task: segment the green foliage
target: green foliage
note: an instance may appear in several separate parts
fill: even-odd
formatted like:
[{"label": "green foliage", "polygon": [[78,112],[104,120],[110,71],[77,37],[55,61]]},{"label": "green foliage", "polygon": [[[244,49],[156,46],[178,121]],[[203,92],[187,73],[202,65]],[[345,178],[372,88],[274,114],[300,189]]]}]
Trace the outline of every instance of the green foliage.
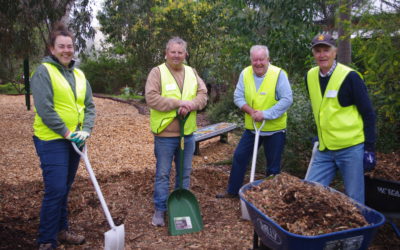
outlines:
[{"label": "green foliage", "polygon": [[139,95],[136,93],[135,93],[134,89],[126,85],[126,86],[120,89],[119,92],[121,94],[117,95],[112,95],[120,99],[127,100],[143,100],[144,102],[144,97],[143,95]]},{"label": "green foliage", "polygon": [[305,70],[303,61],[309,52],[308,45],[316,30],[316,26],[312,24],[312,15],[315,5],[311,0],[297,2],[289,0],[259,1],[246,1],[246,4],[235,1],[213,1],[209,0],[193,1],[168,1],[156,0],[152,1],[130,0],[105,0],[105,7],[98,17],[102,26],[102,30],[107,36],[107,42],[113,44],[109,51],[123,55],[133,63],[134,82],[145,81],[144,73],[149,72],[151,68],[163,62],[166,41],[173,36],[179,36],[188,42],[189,56],[186,61],[197,70],[206,83],[214,85],[221,84],[228,86],[236,82],[240,71],[249,64],[249,48],[255,44],[265,44],[270,47],[272,61],[290,73]]},{"label": "green foliage", "polygon": [[56,22],[61,20],[66,13],[67,9],[71,8],[72,12],[71,23],[71,27],[76,35],[78,45],[78,49],[85,47],[85,43],[83,38],[89,38],[93,37],[94,31],[90,25],[91,21],[91,17],[89,5],[89,0],[67,0],[49,1],[45,0],[25,1],[19,0],[9,1],[3,1],[0,5],[0,21],[1,25],[0,34],[0,59],[3,63],[3,67],[0,70],[0,81],[7,82],[17,82],[20,77],[20,72],[22,72],[22,61],[27,58],[33,64],[39,62],[46,49],[48,43],[47,38],[52,25]]},{"label": "green foliage", "polygon": [[303,63],[309,52],[309,45],[312,38],[319,29],[318,25],[314,25],[314,18],[317,8],[315,1],[308,0],[302,1],[280,0],[273,0],[271,1],[251,1],[244,13],[245,17],[245,23],[240,25],[239,29],[245,29],[244,33],[252,36],[251,44],[264,44],[268,46],[270,51],[271,62],[284,69],[291,75],[297,72],[305,72],[306,69]]},{"label": "green foliage", "polygon": [[312,147],[311,142],[313,137],[316,136],[316,128],[307,91],[306,90],[303,77],[298,76],[291,79],[293,95],[293,103],[288,112],[286,144],[283,159],[283,168],[293,173],[300,173],[305,172],[310,158],[310,154]]},{"label": "green foliage", "polygon": [[5,84],[1,84],[0,87],[0,94],[22,94],[24,90],[24,85],[19,83],[9,83]]},{"label": "green foliage", "polygon": [[87,59],[80,67],[84,72],[91,85],[93,92],[110,94],[119,93],[120,89],[126,86],[131,86],[134,90],[135,87],[140,88],[139,86],[135,86],[131,78],[132,70],[130,62],[124,59],[120,59],[112,58],[104,56],[101,56],[95,59]]},{"label": "green foliage", "polygon": [[359,36],[353,40],[353,48],[355,59],[363,74],[377,113],[377,126],[378,130],[377,145],[379,151],[388,151],[400,148],[400,138],[394,135],[400,134],[400,83],[399,79],[400,71],[400,60],[399,56],[400,52],[400,45],[398,31],[400,24],[399,13],[382,13],[379,15],[373,15],[366,13],[360,21],[360,27],[363,27],[363,32],[360,32]]},{"label": "green foliage", "polygon": [[234,104],[233,99],[233,91],[232,87],[227,93],[223,95],[222,99],[218,102],[207,106],[207,117],[211,123],[226,122],[232,122],[237,124],[239,128],[244,128],[244,123],[243,118],[244,120],[243,112]]}]

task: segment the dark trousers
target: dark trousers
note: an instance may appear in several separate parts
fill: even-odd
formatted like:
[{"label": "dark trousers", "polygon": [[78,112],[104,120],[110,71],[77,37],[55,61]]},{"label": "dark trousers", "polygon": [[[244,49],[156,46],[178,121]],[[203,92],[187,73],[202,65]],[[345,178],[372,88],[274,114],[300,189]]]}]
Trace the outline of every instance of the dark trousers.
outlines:
[{"label": "dark trousers", "polygon": [[53,247],[56,247],[57,243],[57,234],[62,230],[68,230],[68,213],[67,209],[68,195],[75,177],[79,164],[80,157],[74,150],[69,140],[61,139],[46,141],[41,140],[34,136],[33,138],[37,153],[40,159],[43,179],[44,181],[44,195],[40,215],[38,243],[52,243]]},{"label": "dark trousers", "polygon": [[[229,179],[228,187],[227,192],[231,194],[237,194],[242,186],[247,168],[249,163],[252,158],[255,139],[255,135],[249,130],[245,130],[236,149],[234,154],[232,167]],[[259,147],[263,144],[265,157],[267,162],[266,167],[266,176],[273,174],[279,174],[280,172],[281,157],[284,147],[285,142],[286,134],[285,132],[279,132],[269,136],[259,136]]]}]

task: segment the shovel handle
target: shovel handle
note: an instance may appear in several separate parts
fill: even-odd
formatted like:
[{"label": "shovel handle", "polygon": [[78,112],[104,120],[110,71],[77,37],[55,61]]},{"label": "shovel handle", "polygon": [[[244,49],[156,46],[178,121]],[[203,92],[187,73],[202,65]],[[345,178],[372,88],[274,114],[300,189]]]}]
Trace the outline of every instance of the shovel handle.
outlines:
[{"label": "shovel handle", "polygon": [[304,179],[307,179],[311,168],[313,162],[315,157],[315,155],[318,149],[319,143],[318,141],[315,141],[313,147],[311,157],[308,168],[307,167],[307,171]]},{"label": "shovel handle", "polygon": [[179,115],[177,110],[177,117],[179,121],[180,128],[179,149],[179,156],[180,160],[179,165],[180,163],[179,170],[179,188],[182,189],[183,187],[183,173],[184,155],[184,126],[190,114],[190,112],[186,114],[186,116]]},{"label": "shovel handle", "polygon": [[93,170],[89,161],[87,153],[87,148],[86,143],[84,146],[82,151],[78,148],[74,142],[72,142],[72,145],[76,152],[84,159],[86,168],[89,174],[91,180],[94,186],[99,199],[105,215],[108,222],[111,228],[114,229],[116,228],[107,205],[96,178]]},{"label": "shovel handle", "polygon": [[250,175],[250,182],[253,182],[254,180],[255,173],[255,169],[257,157],[258,148],[259,138],[260,133],[265,124],[265,120],[263,120],[263,121],[260,126],[261,127],[257,127],[256,123],[257,122],[253,121],[253,125],[255,130],[255,138],[253,151],[252,162],[251,170]]},{"label": "shovel handle", "polygon": [[264,126],[265,124],[265,120],[263,120],[260,126],[261,127],[257,127],[257,121],[256,123],[253,119],[253,126],[256,132],[260,132]]}]

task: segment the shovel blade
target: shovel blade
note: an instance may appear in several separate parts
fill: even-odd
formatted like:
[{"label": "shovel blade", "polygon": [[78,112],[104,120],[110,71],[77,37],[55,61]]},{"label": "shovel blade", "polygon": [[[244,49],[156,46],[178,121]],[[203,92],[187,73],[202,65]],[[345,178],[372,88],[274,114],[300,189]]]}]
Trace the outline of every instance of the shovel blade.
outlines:
[{"label": "shovel blade", "polygon": [[178,189],[171,193],[168,199],[168,215],[169,221],[168,226],[170,235],[179,235],[189,233],[197,232],[203,230],[203,224],[199,206],[197,200],[193,194],[189,191],[185,189]]},{"label": "shovel blade", "polygon": [[121,225],[116,227],[104,233],[105,237],[105,244],[104,249],[107,250],[124,250],[124,243],[125,233],[124,226],[123,224]]}]

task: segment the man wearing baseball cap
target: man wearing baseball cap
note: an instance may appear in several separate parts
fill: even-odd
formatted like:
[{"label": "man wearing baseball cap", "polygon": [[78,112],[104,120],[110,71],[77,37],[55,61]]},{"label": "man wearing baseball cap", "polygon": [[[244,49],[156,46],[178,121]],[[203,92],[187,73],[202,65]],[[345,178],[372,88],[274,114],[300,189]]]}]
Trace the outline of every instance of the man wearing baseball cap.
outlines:
[{"label": "man wearing baseball cap", "polygon": [[308,71],[305,81],[309,94],[313,113],[317,128],[319,144],[308,170],[305,179],[309,181],[314,181],[328,186],[335,176],[337,169],[341,174],[344,182],[345,192],[348,196],[359,202],[364,204],[364,172],[373,169],[376,163],[374,151],[375,137],[375,123],[376,117],[363,80],[361,74],[351,68],[336,61],[337,48],[335,39],[329,34],[319,34],[312,39],[312,52],[317,66]]}]

